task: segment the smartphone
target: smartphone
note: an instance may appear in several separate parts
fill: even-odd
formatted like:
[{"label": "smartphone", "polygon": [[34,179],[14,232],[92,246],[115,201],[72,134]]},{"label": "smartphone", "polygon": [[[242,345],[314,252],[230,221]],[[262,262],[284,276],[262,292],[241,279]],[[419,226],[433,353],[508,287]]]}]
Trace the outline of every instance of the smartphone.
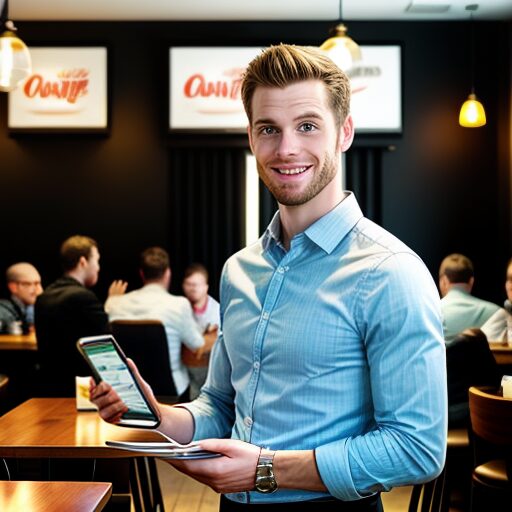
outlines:
[{"label": "smartphone", "polygon": [[160,416],[144,393],[133,373],[128,365],[126,357],[122,350],[112,335],[97,336],[80,338],[77,342],[78,349],[90,366],[95,382],[99,383],[103,380],[111,385],[128,408],[127,412],[123,414],[118,424],[122,426],[146,428],[156,428],[160,423]]}]

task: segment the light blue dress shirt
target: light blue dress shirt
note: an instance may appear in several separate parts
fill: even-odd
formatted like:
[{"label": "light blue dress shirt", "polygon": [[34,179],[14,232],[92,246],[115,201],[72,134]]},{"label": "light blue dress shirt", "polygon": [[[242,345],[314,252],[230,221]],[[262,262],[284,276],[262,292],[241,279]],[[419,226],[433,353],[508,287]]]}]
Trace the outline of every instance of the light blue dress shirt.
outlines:
[{"label": "light blue dress shirt", "polygon": [[[261,239],[230,258],[224,267],[221,285],[222,334],[214,346],[208,379],[199,398],[187,407],[195,419],[195,439],[211,437],[231,437],[275,450],[314,450],[319,473],[330,494],[341,500],[355,500],[380,490],[430,479],[438,474],[444,463],[447,422],[445,351],[437,290],[429,273],[419,258],[399,240],[363,216],[354,196],[350,193],[338,206],[293,239],[288,253],[279,242],[280,221],[278,213]],[[280,489],[269,496],[255,492],[228,494],[233,501],[255,503],[309,500],[323,497],[329,494],[300,490]]]}]

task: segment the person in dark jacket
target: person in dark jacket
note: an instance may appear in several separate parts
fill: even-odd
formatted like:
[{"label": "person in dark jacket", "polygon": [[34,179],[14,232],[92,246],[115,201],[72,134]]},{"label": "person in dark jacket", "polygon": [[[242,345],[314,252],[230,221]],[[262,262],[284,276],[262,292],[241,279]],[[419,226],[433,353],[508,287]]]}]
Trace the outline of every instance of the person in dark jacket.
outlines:
[{"label": "person in dark jacket", "polygon": [[[47,396],[75,396],[75,375],[90,375],[90,370],[76,348],[76,341],[82,337],[110,333],[108,317],[103,306],[91,288],[97,283],[100,267],[99,263],[100,255],[96,241],[89,237],[77,235],[69,238],[62,243],[60,250],[60,257],[64,274],[44,290],[35,303],[35,326],[39,352],[43,394]],[[123,293],[127,285],[121,281],[113,281],[108,294]]]}]

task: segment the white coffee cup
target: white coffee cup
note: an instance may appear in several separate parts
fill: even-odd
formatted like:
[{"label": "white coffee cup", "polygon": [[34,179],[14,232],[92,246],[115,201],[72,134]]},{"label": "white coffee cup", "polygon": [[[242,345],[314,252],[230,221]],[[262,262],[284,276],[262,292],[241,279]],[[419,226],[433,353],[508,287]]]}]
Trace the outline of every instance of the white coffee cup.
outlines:
[{"label": "white coffee cup", "polygon": [[501,382],[503,393],[503,397],[506,398],[512,398],[512,376],[508,375],[504,375]]}]

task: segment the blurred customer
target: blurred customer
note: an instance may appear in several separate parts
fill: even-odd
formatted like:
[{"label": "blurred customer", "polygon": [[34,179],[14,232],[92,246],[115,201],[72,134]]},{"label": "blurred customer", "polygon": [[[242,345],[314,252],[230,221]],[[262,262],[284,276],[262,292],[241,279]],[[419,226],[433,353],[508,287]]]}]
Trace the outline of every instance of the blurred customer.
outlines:
[{"label": "blurred customer", "polygon": [[[75,392],[75,375],[90,375],[90,370],[76,348],[76,342],[81,337],[110,333],[108,317],[101,303],[91,288],[97,283],[100,267],[99,263],[100,255],[96,241],[88,237],[77,235],[69,238],[62,243],[60,250],[60,257],[64,274],[49,286],[38,298],[35,305],[35,322],[43,383],[45,396],[73,396]],[[115,281],[108,293],[122,293],[126,287],[126,283]]]},{"label": "blurred customer", "polygon": [[123,295],[109,296],[105,304],[105,308],[109,316],[110,321],[125,319],[151,319],[161,321],[165,327],[169,349],[170,364],[175,386],[181,401],[187,401],[189,397],[189,376],[181,360],[181,342],[200,355],[205,351],[209,351],[215,339],[214,335],[209,335],[203,338],[193,318],[191,306],[186,298],[172,295],[168,292],[171,279],[171,272],[168,253],[160,247],[150,247],[141,253],[140,266],[140,275],[143,282],[143,287]]},{"label": "blurred customer", "polygon": [[439,272],[439,287],[442,299],[441,304],[445,341],[451,341],[459,333],[465,329],[473,327],[479,328],[500,308],[495,304],[470,295],[474,284],[474,268],[470,259],[461,254],[454,253],[449,255],[442,261]]},{"label": "blurred customer", "polygon": [[7,286],[11,294],[9,299],[0,299],[0,332],[4,333],[8,332],[28,334],[33,328],[34,320],[34,306],[37,296],[42,293],[41,277],[38,271],[31,263],[21,262],[12,265],[6,269],[6,278]]},{"label": "blurred customer", "polygon": [[504,308],[501,308],[492,315],[485,323],[482,327],[482,331],[486,334],[488,341],[508,341],[509,344],[512,344],[512,331],[507,335],[507,325],[512,326],[512,259],[510,259],[507,266],[505,287],[507,298],[504,303]]},{"label": "blurred customer", "polygon": [[[184,294],[191,304],[194,317],[202,333],[210,332],[216,334],[220,323],[220,314],[219,303],[212,297],[208,294],[209,286],[208,281],[209,277],[208,272],[205,266],[199,263],[192,263],[185,269],[184,278],[182,285]],[[189,373],[190,383],[190,398],[195,399],[199,394],[200,390],[206,379],[208,369],[209,357],[209,353],[205,353],[199,360],[184,344],[182,347],[182,359]]]}]

